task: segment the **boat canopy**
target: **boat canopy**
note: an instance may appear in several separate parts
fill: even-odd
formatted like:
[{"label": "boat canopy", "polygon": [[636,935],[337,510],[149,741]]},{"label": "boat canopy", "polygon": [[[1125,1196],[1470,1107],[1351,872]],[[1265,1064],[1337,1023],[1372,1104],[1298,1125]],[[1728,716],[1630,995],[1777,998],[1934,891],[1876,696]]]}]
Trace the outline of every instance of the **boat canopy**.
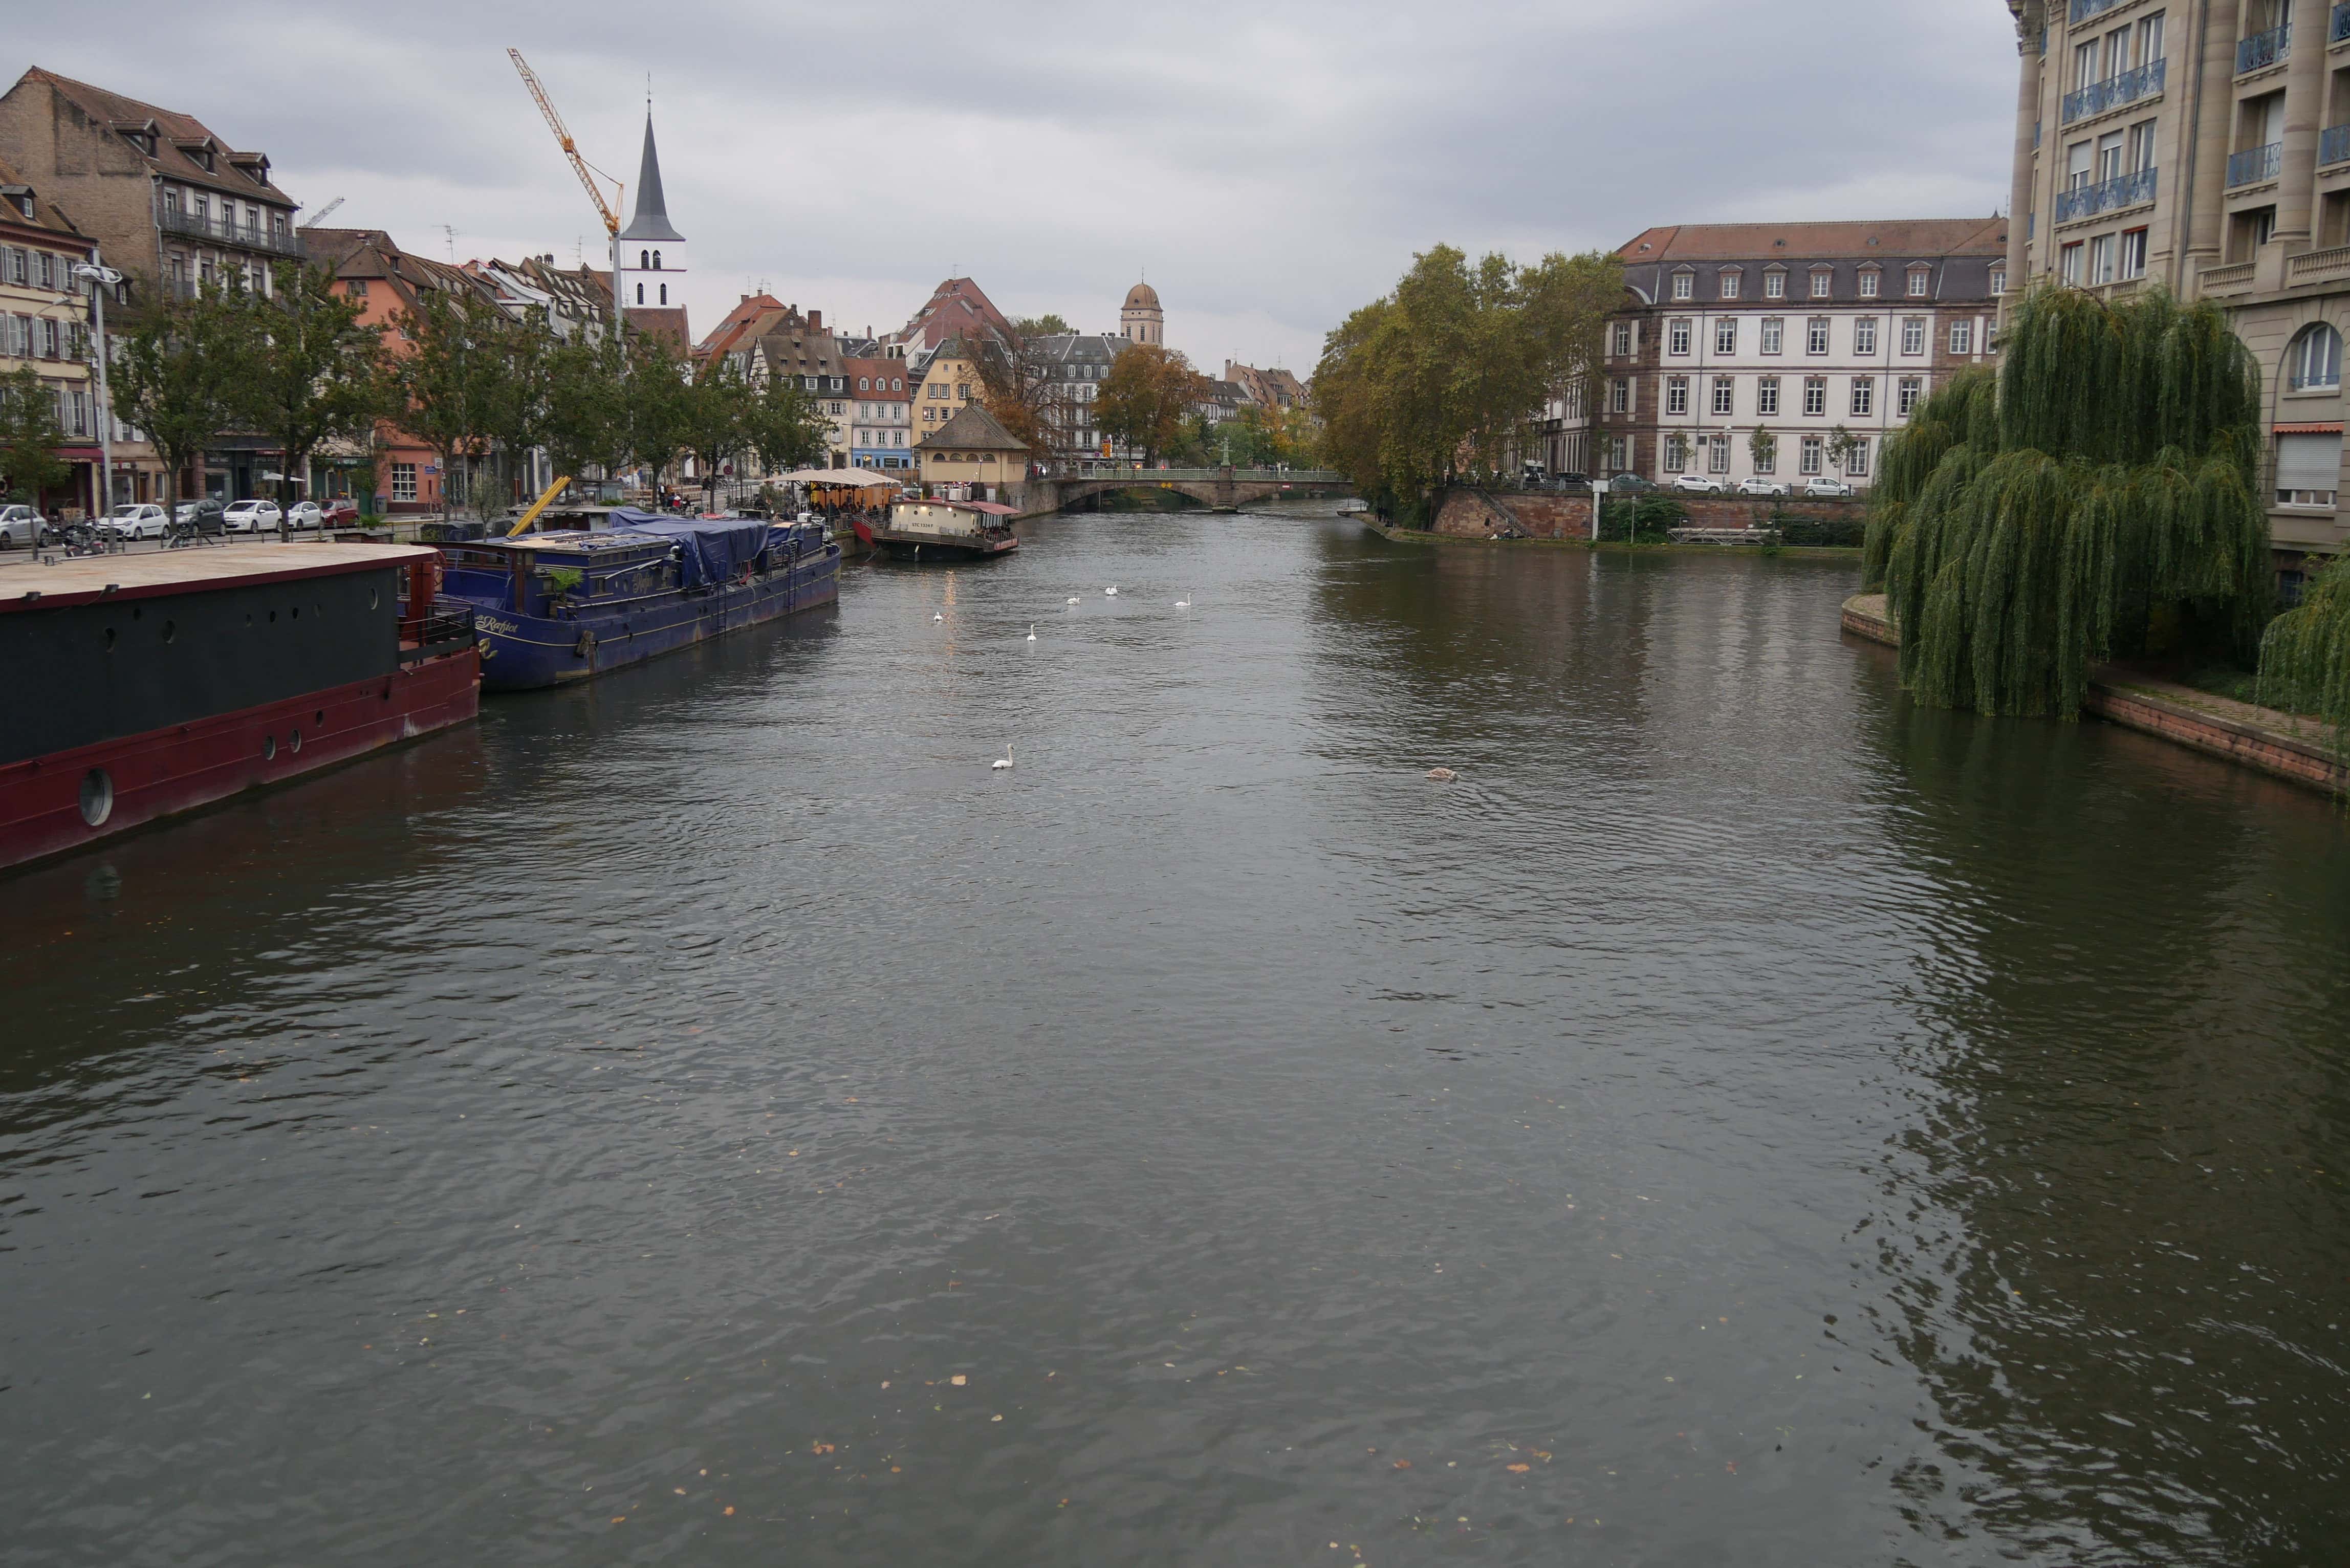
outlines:
[{"label": "boat canopy", "polygon": [[681,546],[681,587],[691,587],[731,580],[766,548],[771,524],[762,518],[678,519],[630,509],[616,509],[610,517],[614,533],[666,537]]}]

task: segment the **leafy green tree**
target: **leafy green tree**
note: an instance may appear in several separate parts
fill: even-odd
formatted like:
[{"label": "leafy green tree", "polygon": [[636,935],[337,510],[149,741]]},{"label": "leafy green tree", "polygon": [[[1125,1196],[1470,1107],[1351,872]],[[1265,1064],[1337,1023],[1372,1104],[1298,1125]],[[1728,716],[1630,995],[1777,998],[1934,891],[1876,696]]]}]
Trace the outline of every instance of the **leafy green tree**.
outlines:
[{"label": "leafy green tree", "polygon": [[2334,728],[2333,745],[2337,761],[2350,767],[2350,558],[2343,556],[2309,579],[2302,603],[2272,620],[2263,636],[2260,661],[2259,701],[2293,711],[2316,714]]},{"label": "leafy green tree", "polygon": [[1748,447],[1757,474],[1772,472],[1774,468],[1778,445],[1777,438],[1766,426],[1759,424],[1749,437]]},{"label": "leafy green tree", "polygon": [[2077,716],[2095,664],[2203,641],[2249,661],[2272,607],[2268,524],[2257,483],[2264,456],[2259,369],[2218,308],[2206,301],[2187,307],[2158,290],[2110,305],[2083,291],[2044,286],[2024,299],[2005,338],[1999,373],[1964,372],[1936,390],[1887,444],[1874,490],[1864,557],[1865,579],[1884,586],[1901,637],[1901,680],[1922,704],[2000,714]]},{"label": "leafy green tree", "polygon": [[747,409],[744,430],[745,447],[770,472],[787,472],[813,464],[828,451],[829,422],[794,376],[774,375],[763,386],[753,389]]},{"label": "leafy green tree", "polygon": [[69,478],[70,467],[56,455],[65,438],[52,393],[29,365],[0,378],[0,501],[37,504],[41,493]]},{"label": "leafy green tree", "polygon": [[1184,438],[1187,419],[1208,390],[1209,379],[1193,369],[1185,355],[1155,344],[1133,344],[1120,351],[1101,387],[1096,412],[1096,425],[1125,444],[1144,463],[1177,446]]},{"label": "leafy green tree", "polygon": [[625,379],[627,361],[619,338],[608,335],[591,340],[584,335],[555,346],[546,358],[546,406],[542,437],[556,474],[577,480],[587,478],[591,469],[607,477],[626,464],[629,448],[629,416]]},{"label": "leafy green tree", "polygon": [[521,474],[527,453],[545,443],[551,417],[551,378],[553,358],[559,343],[543,308],[533,306],[517,317],[500,311],[503,321],[493,327],[491,337],[496,371],[489,388],[486,420],[494,457],[503,457],[506,471],[494,505],[512,494],[513,481]]},{"label": "leafy green tree", "polygon": [[1524,443],[1529,422],[1557,388],[1591,381],[1599,360],[1606,319],[1624,300],[1621,265],[1609,254],[1553,254],[1526,268],[1493,254],[1471,266],[1463,252],[1440,244],[1419,256],[1389,295],[1355,312],[1328,337],[1314,380],[1313,404],[1323,423],[1323,455],[1372,497],[1417,508],[1457,477],[1490,480],[1506,472]]},{"label": "leafy green tree", "polygon": [[279,441],[284,455],[279,490],[280,506],[291,507],[294,485],[307,477],[315,449],[328,440],[365,441],[372,434],[375,421],[394,408],[380,330],[361,323],[362,304],[332,292],[333,270],[285,261],[275,265],[271,296],[247,299],[255,316],[245,341],[249,358],[239,369],[241,415]]},{"label": "leafy green tree", "polygon": [[1075,329],[1056,313],[1048,312],[1041,316],[1016,318],[1011,324],[1014,335],[1022,339],[1047,336],[1063,336],[1072,334]]},{"label": "leafy green tree", "polygon": [[706,363],[687,385],[681,402],[681,445],[694,454],[705,492],[714,491],[724,467],[749,449],[754,392],[730,358],[718,355]]},{"label": "leafy green tree", "polygon": [[686,444],[690,431],[689,383],[686,363],[670,339],[660,333],[631,331],[625,343],[625,451],[628,461],[647,469],[657,489]]},{"label": "leafy green tree", "polygon": [[117,357],[109,368],[109,388],[116,416],[143,431],[164,463],[167,506],[177,508],[182,472],[200,466],[204,452],[241,418],[249,398],[242,379],[254,363],[255,314],[241,295],[208,284],[192,298],[172,297],[147,306],[123,332],[111,334]]},{"label": "leafy green tree", "polygon": [[420,293],[416,308],[400,316],[398,323],[411,349],[394,361],[394,382],[405,409],[397,418],[400,424],[437,453],[441,461],[443,497],[452,507],[459,498],[458,459],[470,464],[486,454],[500,421],[511,416],[499,406],[508,397],[506,356],[511,319],[493,300],[474,290],[431,290]]}]

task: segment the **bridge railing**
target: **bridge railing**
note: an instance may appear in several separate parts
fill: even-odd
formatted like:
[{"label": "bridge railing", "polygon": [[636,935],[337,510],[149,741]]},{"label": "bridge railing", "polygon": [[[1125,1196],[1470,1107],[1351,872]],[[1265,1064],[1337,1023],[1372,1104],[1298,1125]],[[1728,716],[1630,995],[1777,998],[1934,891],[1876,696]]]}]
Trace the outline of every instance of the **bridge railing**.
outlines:
[{"label": "bridge railing", "polygon": [[1205,468],[1155,468],[1099,466],[1085,472],[1066,472],[1045,476],[1061,482],[1191,483],[1229,481],[1250,483],[1276,483],[1319,484],[1345,483],[1345,476],[1333,471],[1287,469]]}]

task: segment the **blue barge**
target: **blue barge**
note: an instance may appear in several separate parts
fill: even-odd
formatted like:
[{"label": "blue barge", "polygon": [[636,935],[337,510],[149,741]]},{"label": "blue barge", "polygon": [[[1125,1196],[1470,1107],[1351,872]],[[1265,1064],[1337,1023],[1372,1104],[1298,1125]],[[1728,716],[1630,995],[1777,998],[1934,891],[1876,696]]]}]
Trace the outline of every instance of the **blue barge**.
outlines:
[{"label": "blue barge", "polygon": [[611,529],[548,532],[443,545],[444,575],[439,597],[473,611],[485,691],[537,689],[580,680],[713,637],[837,600],[840,552],[815,524],[773,524],[754,518],[679,520],[619,511]]}]

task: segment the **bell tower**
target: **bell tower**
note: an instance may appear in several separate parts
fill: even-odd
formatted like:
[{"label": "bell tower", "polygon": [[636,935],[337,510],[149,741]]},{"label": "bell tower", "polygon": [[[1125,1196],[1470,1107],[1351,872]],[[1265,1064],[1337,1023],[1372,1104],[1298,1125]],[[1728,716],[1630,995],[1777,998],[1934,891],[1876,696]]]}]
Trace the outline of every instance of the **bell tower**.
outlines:
[{"label": "bell tower", "polygon": [[624,312],[669,308],[683,309],[686,266],[684,237],[674,229],[668,215],[650,109],[646,120],[641,163],[633,217],[615,241],[617,298]]},{"label": "bell tower", "polygon": [[1139,282],[1127,296],[1120,313],[1121,335],[1132,342],[1163,346],[1164,317],[1159,299],[1155,291],[1147,282]]}]

